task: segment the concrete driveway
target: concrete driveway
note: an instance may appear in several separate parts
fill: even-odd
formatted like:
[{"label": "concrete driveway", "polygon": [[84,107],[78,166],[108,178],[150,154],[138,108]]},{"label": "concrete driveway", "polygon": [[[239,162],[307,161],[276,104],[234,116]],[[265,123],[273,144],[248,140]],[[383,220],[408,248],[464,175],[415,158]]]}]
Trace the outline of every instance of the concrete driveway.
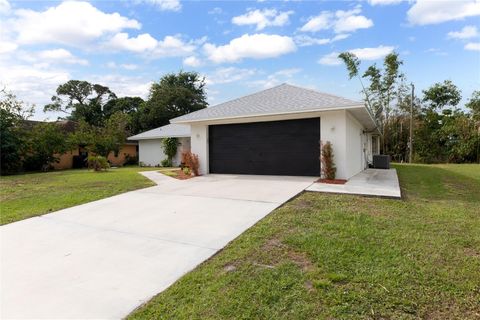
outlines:
[{"label": "concrete driveway", "polygon": [[309,186],[315,178],[293,177],[211,175],[184,181],[177,180],[152,172],[146,172],[146,176],[157,182],[157,186],[127,193],[7,225],[0,227],[0,272],[0,316],[5,319],[20,318],[66,319],[121,318],[154,295],[165,289],[183,275],[211,256],[274,209]]}]

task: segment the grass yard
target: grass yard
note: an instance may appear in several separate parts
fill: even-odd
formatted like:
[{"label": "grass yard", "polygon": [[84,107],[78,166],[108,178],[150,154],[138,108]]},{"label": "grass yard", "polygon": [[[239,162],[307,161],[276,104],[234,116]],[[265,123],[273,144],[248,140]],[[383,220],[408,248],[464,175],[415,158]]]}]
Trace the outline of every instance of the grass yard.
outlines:
[{"label": "grass yard", "polygon": [[141,168],[135,166],[111,169],[105,172],[95,172],[84,169],[57,171],[42,173],[35,173],[0,177],[0,197],[1,205],[0,224],[5,224],[88,202],[104,198],[125,192],[154,185],[155,184],[137,172],[144,170],[155,170],[155,168]]},{"label": "grass yard", "polygon": [[304,193],[275,211],[239,237],[220,252],[130,315],[130,319],[373,319],[480,319],[480,165],[397,165],[405,200],[397,200],[313,193]]}]

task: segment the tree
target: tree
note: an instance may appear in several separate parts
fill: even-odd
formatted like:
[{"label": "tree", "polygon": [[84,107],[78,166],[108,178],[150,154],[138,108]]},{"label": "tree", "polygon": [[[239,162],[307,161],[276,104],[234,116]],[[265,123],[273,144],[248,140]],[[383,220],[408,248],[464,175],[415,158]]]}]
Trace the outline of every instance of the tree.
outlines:
[{"label": "tree", "polygon": [[464,106],[471,110],[471,114],[473,119],[476,121],[480,121],[480,90],[477,90],[472,93],[471,97],[467,103]]},{"label": "tree", "polygon": [[384,58],[383,69],[378,68],[375,64],[367,68],[362,77],[369,80],[369,86],[365,87],[359,76],[359,70],[360,62],[356,56],[350,52],[344,52],[338,56],[345,64],[349,73],[349,78],[358,77],[362,86],[362,92],[364,93],[367,106],[374,116],[382,132],[383,148],[384,152],[387,153],[388,137],[386,133],[387,124],[392,110],[392,103],[397,98],[397,94],[400,92],[399,87],[400,83],[404,80],[404,76],[400,72],[400,67],[403,63],[399,58],[398,54],[394,52],[389,54]]},{"label": "tree", "polygon": [[129,120],[128,129],[131,134],[136,134],[140,132],[142,128],[140,122],[140,113],[139,113],[145,102],[142,98],[138,97],[123,97],[110,100],[105,104],[103,108],[104,112],[104,117],[107,119],[111,117],[114,113],[119,112],[129,115]]},{"label": "tree", "polygon": [[34,126],[28,135],[28,151],[25,160],[25,168],[30,171],[35,170],[40,170],[45,171],[49,170],[52,164],[59,161],[61,155],[67,151],[67,142],[66,135],[58,123],[42,123]]},{"label": "tree", "polygon": [[78,129],[70,136],[69,143],[72,147],[77,146],[83,146],[91,153],[107,158],[110,152],[118,153],[121,147],[125,142],[128,133],[126,129],[128,122],[128,116],[120,112],[116,112],[106,121],[106,125],[103,127],[98,127],[87,123],[86,121],[82,120],[79,123]]},{"label": "tree", "polygon": [[143,130],[147,130],[168,124],[170,119],[192,112],[205,108],[208,104],[206,100],[205,85],[205,79],[200,77],[198,73],[194,72],[184,72],[182,71],[176,74],[172,73],[162,77],[159,82],[153,84],[150,90],[149,98],[141,112],[140,120]]},{"label": "tree", "polygon": [[103,106],[111,100],[116,98],[116,96],[108,87],[97,84],[92,84],[86,81],[75,80],[71,80],[66,83],[58,86],[56,91],[57,95],[51,97],[52,103],[44,106],[44,112],[52,111],[66,114],[67,118],[74,121],[83,120],[92,125],[102,125],[104,121]]},{"label": "tree", "polygon": [[25,131],[22,126],[24,121],[31,117],[33,114],[34,106],[27,106],[12,93],[7,91],[5,88],[0,91],[0,132],[1,142],[0,155],[1,157],[0,162],[1,166],[0,171],[1,175],[15,173],[21,169],[22,165],[22,159],[26,149],[25,135]]},{"label": "tree", "polygon": [[446,80],[442,83],[436,83],[430,87],[427,90],[423,90],[423,102],[427,103],[428,107],[432,110],[439,110],[443,111],[444,108],[448,106],[455,107],[458,105],[461,99],[461,92],[456,85],[454,85],[452,81]]}]

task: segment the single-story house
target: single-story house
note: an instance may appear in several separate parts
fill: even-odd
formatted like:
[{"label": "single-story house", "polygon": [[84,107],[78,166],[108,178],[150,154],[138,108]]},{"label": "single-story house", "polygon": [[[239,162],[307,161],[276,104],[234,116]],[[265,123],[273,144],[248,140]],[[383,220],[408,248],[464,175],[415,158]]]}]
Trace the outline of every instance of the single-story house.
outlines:
[{"label": "single-story house", "polygon": [[163,150],[162,139],[170,137],[174,138],[178,138],[178,144],[177,153],[172,160],[172,164],[176,166],[180,165],[182,153],[190,150],[190,126],[178,124],[170,124],[147,131],[128,138],[131,141],[138,141],[139,150],[139,161],[140,165],[149,166],[160,166],[162,160],[166,159],[167,157]]},{"label": "single-story house", "polygon": [[[320,141],[332,143],[338,179],[348,179],[366,168],[372,157],[379,149],[378,130],[371,114],[362,102],[354,101],[333,95],[285,84],[278,86],[181,116],[171,120],[171,124],[189,126],[191,135],[191,151],[199,156],[201,173],[281,175],[302,176],[320,176]],[[160,150],[160,142],[148,142],[148,147],[143,151],[141,139],[136,136],[140,143],[140,158],[147,159],[158,162]],[[171,135],[166,131],[165,134],[143,133],[147,136],[159,138]]]},{"label": "single-story house", "polygon": [[[62,154],[57,154],[58,161],[51,164],[52,167],[57,170],[86,167],[86,160],[88,156],[88,152],[83,146],[78,146]],[[107,158],[111,165],[116,166],[122,166],[130,161],[137,158],[137,142],[133,141],[124,143],[120,148],[118,153],[110,152]],[[71,120],[60,120],[53,122],[66,134],[71,134],[77,129],[78,123]],[[22,124],[26,130],[32,130],[35,126],[43,124],[48,122],[40,121],[24,120]]]}]

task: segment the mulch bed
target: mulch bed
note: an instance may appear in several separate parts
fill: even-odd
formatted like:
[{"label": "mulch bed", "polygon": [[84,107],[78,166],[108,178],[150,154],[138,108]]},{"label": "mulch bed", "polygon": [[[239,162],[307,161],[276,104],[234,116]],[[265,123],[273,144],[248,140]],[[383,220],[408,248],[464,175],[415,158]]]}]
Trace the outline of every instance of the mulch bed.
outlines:
[{"label": "mulch bed", "polygon": [[[167,174],[166,175],[173,178],[181,180],[184,180],[196,177],[193,175],[187,175],[180,169],[174,169],[172,170],[168,170],[169,173],[174,173],[173,175]],[[159,171],[161,173],[165,174],[165,172]]]},{"label": "mulch bed", "polygon": [[318,179],[316,182],[331,184],[345,184],[347,181],[348,180],[340,179]]}]

